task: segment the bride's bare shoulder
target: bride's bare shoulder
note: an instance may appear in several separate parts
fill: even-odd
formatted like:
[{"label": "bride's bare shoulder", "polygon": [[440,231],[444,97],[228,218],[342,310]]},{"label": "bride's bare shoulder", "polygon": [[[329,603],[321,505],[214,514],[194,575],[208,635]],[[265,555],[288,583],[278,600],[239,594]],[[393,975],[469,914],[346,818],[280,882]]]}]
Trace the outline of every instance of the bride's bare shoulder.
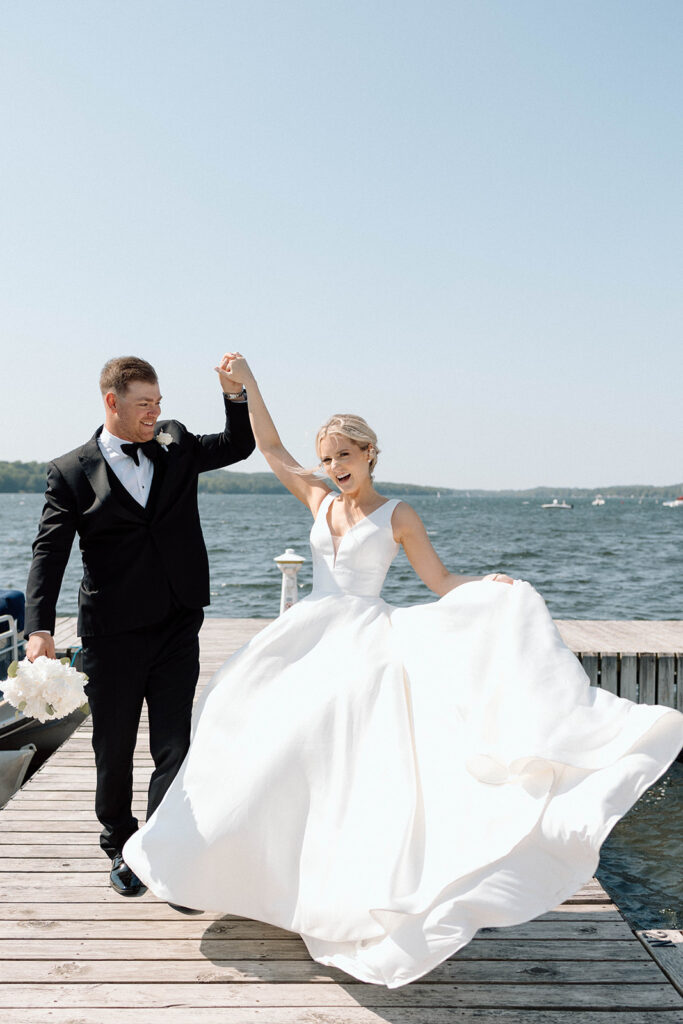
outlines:
[{"label": "bride's bare shoulder", "polygon": [[399,499],[392,513],[392,519],[395,521],[399,520],[408,522],[414,519],[419,519],[419,515],[411,505],[402,499]]},{"label": "bride's bare shoulder", "polygon": [[392,512],[391,522],[395,540],[400,543],[402,539],[407,533],[412,532],[423,527],[422,521],[413,507],[407,502],[400,500]]}]

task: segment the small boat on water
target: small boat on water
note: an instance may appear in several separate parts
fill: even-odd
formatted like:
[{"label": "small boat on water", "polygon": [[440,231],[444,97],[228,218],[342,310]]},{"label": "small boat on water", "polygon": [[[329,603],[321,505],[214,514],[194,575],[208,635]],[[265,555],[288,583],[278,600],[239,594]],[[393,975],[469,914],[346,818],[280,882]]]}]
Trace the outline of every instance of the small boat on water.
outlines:
[{"label": "small boat on water", "polygon": [[592,506],[601,506],[605,505],[605,500],[601,494],[597,494],[592,502],[591,501]]},{"label": "small boat on water", "polygon": [[666,501],[662,502],[662,507],[683,508],[683,495],[682,495],[671,501]]},{"label": "small boat on water", "polygon": [[560,502],[556,497],[549,503],[545,503],[541,505],[541,508],[546,509],[572,509],[573,505],[564,501]]}]

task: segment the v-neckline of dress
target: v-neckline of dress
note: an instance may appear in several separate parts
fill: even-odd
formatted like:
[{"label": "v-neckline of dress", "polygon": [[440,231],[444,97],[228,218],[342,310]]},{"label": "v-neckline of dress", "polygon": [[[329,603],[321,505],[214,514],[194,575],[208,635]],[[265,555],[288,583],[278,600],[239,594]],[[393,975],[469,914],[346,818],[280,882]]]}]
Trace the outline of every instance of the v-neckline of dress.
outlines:
[{"label": "v-neckline of dress", "polygon": [[332,543],[333,551],[333,569],[336,568],[337,559],[343,542],[347,535],[353,531],[360,524],[373,516],[377,512],[393,499],[387,499],[379,506],[372,511],[355,522],[340,536],[338,545],[335,548],[335,536],[332,532],[330,523],[328,517],[328,513],[336,496],[331,491],[331,498],[324,510],[324,516],[326,527]]}]

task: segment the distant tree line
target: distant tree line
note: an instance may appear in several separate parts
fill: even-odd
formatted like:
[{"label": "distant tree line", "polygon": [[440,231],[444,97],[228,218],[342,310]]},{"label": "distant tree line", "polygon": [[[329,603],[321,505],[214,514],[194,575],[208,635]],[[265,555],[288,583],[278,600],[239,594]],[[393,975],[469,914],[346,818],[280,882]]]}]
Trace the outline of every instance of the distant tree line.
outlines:
[{"label": "distant tree line", "polygon": [[551,487],[543,486],[522,490],[475,490],[451,492],[460,495],[467,494],[472,497],[494,496],[544,500],[555,497],[559,499],[583,499],[592,498],[599,493],[605,498],[656,498],[660,500],[667,500],[683,494],[683,483],[661,486],[636,484],[632,485],[619,485],[591,488],[565,487],[561,486]]},{"label": "distant tree line", "polygon": [[[254,494],[287,493],[283,484],[271,473],[266,472],[248,473],[236,473],[225,470],[216,470],[199,475],[198,490],[204,493],[250,493]],[[438,492],[438,488],[418,485],[382,482],[376,485],[380,492],[386,494],[434,494]]]},{"label": "distant tree line", "polygon": [[[549,497],[568,498],[589,498],[600,492],[604,497],[626,498],[635,497],[667,499],[683,494],[683,483],[658,487],[646,485],[614,486],[595,488],[540,487],[523,490],[457,490],[402,483],[378,482],[376,486],[381,493],[394,496],[415,494],[465,497],[507,496],[541,500]],[[214,470],[200,475],[198,488],[201,493],[260,494],[285,493],[286,489],[273,474],[265,472],[249,473],[238,473],[225,470]],[[42,493],[45,488],[47,463],[42,462],[0,461],[0,493]]]},{"label": "distant tree line", "polygon": [[[272,473],[265,472],[247,473],[237,473],[226,470],[216,470],[199,475],[198,490],[203,493],[263,494],[286,493],[286,489]],[[8,462],[0,461],[0,493],[41,493],[45,491],[47,463],[31,462]],[[380,483],[376,486],[386,494],[437,493],[438,488],[407,484]]]},{"label": "distant tree line", "polygon": [[46,463],[34,462],[10,462],[0,461],[0,493],[19,493],[44,492],[46,483]]}]

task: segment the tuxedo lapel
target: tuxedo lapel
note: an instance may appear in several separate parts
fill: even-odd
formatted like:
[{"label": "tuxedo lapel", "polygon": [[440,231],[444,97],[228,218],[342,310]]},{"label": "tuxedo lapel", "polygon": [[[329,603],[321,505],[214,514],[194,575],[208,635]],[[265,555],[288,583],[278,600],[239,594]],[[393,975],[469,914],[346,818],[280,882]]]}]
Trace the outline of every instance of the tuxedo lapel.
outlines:
[{"label": "tuxedo lapel", "polygon": [[167,467],[165,459],[157,458],[154,462],[154,472],[149,497],[145,511],[148,519],[154,519],[160,506],[160,499],[165,489],[164,485],[167,474]]},{"label": "tuxedo lapel", "polygon": [[132,519],[138,521],[145,518],[145,509],[132,498],[110,469],[99,447],[97,440],[102,428],[99,428],[95,434],[83,447],[78,456],[79,462],[89,482],[101,504],[113,499],[117,501],[123,511]]},{"label": "tuxedo lapel", "polygon": [[155,518],[162,515],[167,504],[172,490],[173,476],[173,462],[177,454],[174,450],[174,445],[169,445],[167,451],[162,451],[155,461],[154,477],[150,499],[151,515]]}]

